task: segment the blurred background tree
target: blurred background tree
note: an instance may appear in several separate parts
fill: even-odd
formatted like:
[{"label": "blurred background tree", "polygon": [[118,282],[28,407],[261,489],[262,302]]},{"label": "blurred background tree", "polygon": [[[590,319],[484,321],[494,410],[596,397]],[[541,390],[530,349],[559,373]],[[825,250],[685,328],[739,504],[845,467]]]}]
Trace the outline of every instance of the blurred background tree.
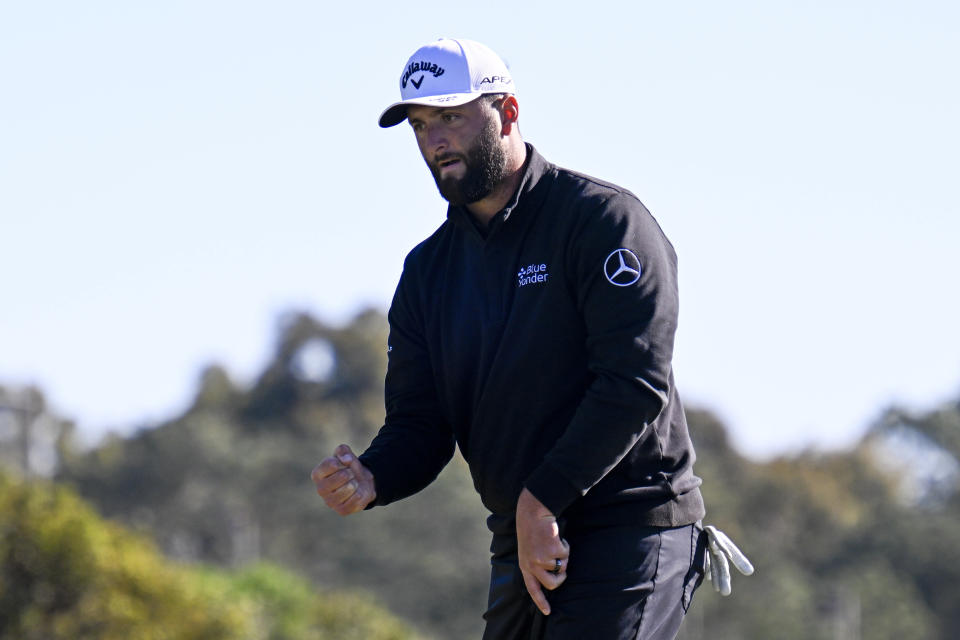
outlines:
[{"label": "blurred background tree", "polygon": [[[234,383],[226,370],[213,364],[201,373],[194,403],[182,416],[125,437],[115,436],[84,452],[73,443],[70,423],[47,416],[61,426],[51,472],[57,481],[72,486],[103,515],[150,536],[171,559],[240,568],[266,561],[286,567],[321,588],[365,589],[426,634],[449,639],[480,637],[488,577],[486,516],[459,455],[427,490],[398,504],[343,519],[323,507],[308,476],[312,467],[342,442],[362,451],[382,422],[387,325],[383,314],[368,310],[343,327],[331,327],[302,312],[282,317],[272,360],[248,389]],[[960,636],[960,554],[954,542],[960,538],[960,400],[922,413],[885,409],[857,445],[841,452],[805,451],[763,462],[746,459],[731,446],[725,426],[710,411],[687,408],[708,507],[707,522],[727,531],[758,567],[754,577],[734,576],[734,595],[723,599],[704,584],[681,632],[682,640],[764,638],[813,640],[911,638],[945,640]],[[274,584],[267,573],[250,584]],[[14,438],[15,429],[7,428],[0,437]]]},{"label": "blurred background tree", "polygon": [[0,640],[310,640],[414,640],[417,636],[405,625],[363,596],[342,592],[316,593],[304,579],[271,565],[253,564],[238,572],[175,565],[162,557],[146,537],[134,535],[113,523],[105,522],[68,489],[45,482],[24,483],[0,474]]},{"label": "blurred background tree", "polygon": [[343,441],[362,451],[379,427],[383,417],[383,380],[386,364],[386,322],[382,313],[363,312],[345,327],[332,328],[300,312],[282,317],[274,357],[248,390],[239,390],[220,367],[210,366],[201,375],[194,405],[178,418],[125,438],[113,437],[89,452],[65,457],[56,477],[70,484],[107,516],[152,535],[164,552],[175,559],[237,566],[264,558],[309,576],[315,584],[372,590],[393,609],[430,633],[456,638],[475,637],[486,600],[488,538],[485,516],[462,460],[457,458],[434,486],[396,508],[380,509],[345,519],[326,509],[315,493],[309,475],[314,465]]},{"label": "blurred background tree", "polygon": [[73,423],[56,417],[48,410],[43,392],[36,388],[9,389],[0,386],[0,471],[7,471],[23,477],[49,476],[56,468],[64,443],[72,438],[75,427]]}]

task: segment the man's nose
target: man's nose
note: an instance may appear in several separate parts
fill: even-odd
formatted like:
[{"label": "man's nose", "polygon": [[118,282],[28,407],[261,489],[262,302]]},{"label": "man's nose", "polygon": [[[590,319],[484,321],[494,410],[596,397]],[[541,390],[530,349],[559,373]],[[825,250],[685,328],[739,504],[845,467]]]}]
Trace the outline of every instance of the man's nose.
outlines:
[{"label": "man's nose", "polygon": [[439,153],[447,149],[448,145],[448,140],[445,131],[442,127],[434,126],[430,126],[427,130],[426,144],[429,150],[434,153]]}]

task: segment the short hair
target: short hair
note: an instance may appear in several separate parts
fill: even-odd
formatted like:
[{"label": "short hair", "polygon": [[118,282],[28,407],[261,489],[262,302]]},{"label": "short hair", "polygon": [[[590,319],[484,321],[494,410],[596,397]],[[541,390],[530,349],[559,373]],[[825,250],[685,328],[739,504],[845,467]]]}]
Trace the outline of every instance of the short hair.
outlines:
[{"label": "short hair", "polygon": [[[479,99],[481,101],[492,109],[500,111],[497,107],[497,103],[510,96],[514,95],[516,94],[505,92],[499,93],[490,93],[481,95]],[[517,127],[517,131],[519,131],[519,124],[514,125]]]},{"label": "short hair", "polygon": [[515,94],[504,92],[499,93],[490,93],[481,95],[479,101],[486,106],[494,110],[498,110],[504,99]]}]

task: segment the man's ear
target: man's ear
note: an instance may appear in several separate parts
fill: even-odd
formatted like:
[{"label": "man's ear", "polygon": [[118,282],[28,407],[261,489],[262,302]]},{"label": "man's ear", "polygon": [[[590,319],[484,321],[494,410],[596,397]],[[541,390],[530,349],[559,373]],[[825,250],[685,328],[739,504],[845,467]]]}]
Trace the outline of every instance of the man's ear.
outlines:
[{"label": "man's ear", "polygon": [[510,135],[514,127],[518,126],[519,110],[519,106],[516,97],[512,95],[508,95],[501,101],[499,109],[502,124],[501,131],[501,135]]}]

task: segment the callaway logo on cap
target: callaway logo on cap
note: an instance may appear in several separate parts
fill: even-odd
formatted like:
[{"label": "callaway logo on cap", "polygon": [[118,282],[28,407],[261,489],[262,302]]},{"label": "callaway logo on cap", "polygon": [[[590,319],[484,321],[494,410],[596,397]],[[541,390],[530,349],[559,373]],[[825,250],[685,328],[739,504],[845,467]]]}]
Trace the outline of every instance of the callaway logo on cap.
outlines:
[{"label": "callaway logo on cap", "polygon": [[473,41],[441,38],[435,42],[422,47],[410,57],[401,74],[400,81],[401,101],[391,105],[380,116],[379,123],[381,127],[391,127],[403,121],[406,117],[407,106],[412,104],[430,106],[458,106],[471,101],[483,94],[494,93],[515,93],[512,78],[504,62],[491,50],[483,44]]}]

